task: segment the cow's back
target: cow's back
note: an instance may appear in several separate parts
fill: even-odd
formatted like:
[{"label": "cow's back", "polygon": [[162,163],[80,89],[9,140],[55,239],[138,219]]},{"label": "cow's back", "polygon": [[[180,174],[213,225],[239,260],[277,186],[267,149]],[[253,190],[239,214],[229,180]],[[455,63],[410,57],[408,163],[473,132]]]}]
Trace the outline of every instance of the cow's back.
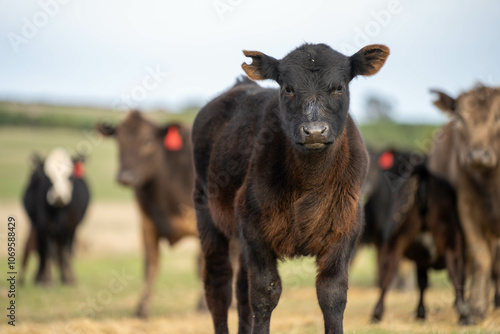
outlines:
[{"label": "cow's back", "polygon": [[203,200],[197,195],[201,191],[205,193],[208,203],[197,203],[200,204],[207,204],[213,219],[221,224],[220,228],[228,235],[235,234],[234,217],[234,201],[237,191],[241,186],[248,170],[250,158],[259,132],[262,126],[266,106],[277,94],[276,90],[262,88],[254,84],[243,84],[235,87],[208,103],[198,114],[193,125],[193,143],[194,161],[197,178],[196,186],[203,189],[196,189],[195,201]]}]

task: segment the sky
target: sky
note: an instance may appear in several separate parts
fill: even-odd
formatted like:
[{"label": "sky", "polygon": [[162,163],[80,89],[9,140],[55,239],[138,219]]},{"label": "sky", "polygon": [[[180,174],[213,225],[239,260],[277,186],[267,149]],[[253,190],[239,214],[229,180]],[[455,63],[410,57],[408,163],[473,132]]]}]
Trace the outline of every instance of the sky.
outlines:
[{"label": "sky", "polygon": [[[93,105],[123,109],[138,107],[144,109],[157,108],[179,109],[189,104],[204,104],[232,85],[237,77],[243,74],[241,63],[247,61],[241,50],[257,50],[279,59],[303,43],[324,43],[349,56],[367,44],[386,44],[391,50],[391,56],[376,76],[355,78],[350,85],[352,114],[360,121],[366,120],[365,103],[369,96],[376,95],[391,102],[394,107],[394,119],[403,122],[439,123],[446,119],[432,104],[431,88],[441,89],[453,96],[473,87],[479,81],[489,85],[500,85],[500,0],[471,1],[452,1],[360,0],[346,1],[310,0],[306,1],[230,0],[167,1],[163,0],[0,0],[0,99],[17,101]],[[263,82],[267,86],[275,86],[274,82]]]}]

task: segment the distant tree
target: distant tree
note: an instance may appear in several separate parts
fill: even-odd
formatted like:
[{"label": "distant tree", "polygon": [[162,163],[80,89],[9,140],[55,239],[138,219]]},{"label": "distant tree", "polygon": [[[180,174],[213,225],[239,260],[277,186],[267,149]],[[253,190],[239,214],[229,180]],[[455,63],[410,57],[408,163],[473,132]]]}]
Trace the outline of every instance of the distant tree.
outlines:
[{"label": "distant tree", "polygon": [[374,122],[392,120],[393,106],[391,102],[384,98],[380,96],[376,95],[370,95],[366,100],[366,109],[367,119]]}]

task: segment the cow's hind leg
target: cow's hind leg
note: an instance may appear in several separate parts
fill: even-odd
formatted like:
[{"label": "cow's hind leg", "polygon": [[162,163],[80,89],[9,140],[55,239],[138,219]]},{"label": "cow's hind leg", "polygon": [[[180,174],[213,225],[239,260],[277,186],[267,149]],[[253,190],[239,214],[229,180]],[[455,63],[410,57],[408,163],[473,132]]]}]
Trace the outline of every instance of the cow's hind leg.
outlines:
[{"label": "cow's hind leg", "polygon": [[397,271],[399,262],[406,246],[406,243],[402,241],[402,238],[396,238],[396,242],[393,244],[389,244],[382,247],[378,271],[379,277],[380,296],[372,315],[372,322],[378,322],[382,319],[384,311],[384,303],[386,294],[393,279]]},{"label": "cow's hind leg", "polygon": [[50,244],[48,238],[46,229],[39,228],[36,232],[37,240],[36,240],[39,256],[39,263],[38,270],[36,275],[35,282],[37,284],[47,285],[51,284],[50,251]]},{"label": "cow's hind leg", "polygon": [[215,333],[218,334],[228,333],[227,319],[228,313],[232,298],[232,268],[229,259],[229,240],[214,225],[207,208],[197,208],[197,217],[199,233],[204,260],[204,267],[202,277],[204,283],[205,293],[208,308],[212,316]]},{"label": "cow's hind leg", "polygon": [[248,271],[245,253],[241,252],[239,263],[239,268],[237,276],[236,287],[237,302],[238,316],[239,321],[238,322],[239,326],[238,333],[241,334],[247,333],[251,333],[252,327],[252,313],[250,305],[249,294]]},{"label": "cow's hind leg", "polygon": [[419,303],[417,308],[416,315],[417,319],[421,319],[424,320],[426,316],[426,312],[424,304],[424,297],[425,291],[428,286],[428,277],[427,268],[422,266],[417,266],[417,279],[420,292],[419,299]]},{"label": "cow's hind leg", "polygon": [[145,281],[143,290],[136,312],[136,316],[142,318],[146,318],[149,313],[150,298],[153,284],[158,272],[159,256],[159,236],[156,228],[148,216],[142,213],[142,220],[143,238],[145,254]]},{"label": "cow's hind leg", "polygon": [[22,286],[24,283],[24,277],[29,257],[32,251],[34,251],[37,245],[36,242],[36,232],[35,230],[31,225],[30,230],[28,240],[27,239],[21,263],[21,268],[19,278],[19,282]]}]

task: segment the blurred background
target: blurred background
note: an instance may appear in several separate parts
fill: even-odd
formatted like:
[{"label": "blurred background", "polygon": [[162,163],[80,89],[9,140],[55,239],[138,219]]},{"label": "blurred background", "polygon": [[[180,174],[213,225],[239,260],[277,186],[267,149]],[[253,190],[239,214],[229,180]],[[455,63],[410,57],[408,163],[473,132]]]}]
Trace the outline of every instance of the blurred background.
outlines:
[{"label": "blurred background", "polygon": [[[499,1],[411,1],[399,0],[341,1],[311,0],[307,1],[223,0],[189,1],[1,0],[0,9],[0,220],[13,213],[20,221],[18,253],[26,238],[29,223],[19,202],[30,172],[29,157],[33,151],[45,156],[53,147],[61,146],[71,154],[87,155],[86,175],[92,195],[92,204],[77,237],[75,268],[79,286],[70,288],[57,285],[50,290],[31,286],[37,258],[31,260],[26,284],[19,298],[21,320],[27,332],[37,332],[40,323],[56,328],[55,332],[74,332],[67,328],[88,318],[111,322],[85,323],[92,332],[116,327],[113,321],[131,316],[142,282],[142,252],[138,219],[131,189],[116,185],[117,157],[116,143],[95,133],[92,129],[98,120],[117,124],[131,108],[138,108],[159,124],[174,120],[189,124],[201,106],[232,85],[243,72],[240,66],[246,60],[241,50],[258,50],[279,59],[303,43],[324,43],[349,56],[367,44],[385,44],[391,48],[391,55],[382,70],[375,77],[354,79],[351,85],[351,111],[360,126],[367,145],[379,149],[389,147],[426,152],[434,132],[447,119],[432,104],[431,88],[439,88],[454,96],[480,82],[495,86],[500,84]],[[200,287],[195,274],[195,240],[189,240],[172,250],[164,246],[160,278],[156,284],[152,315],[162,320],[148,324],[151,331],[173,325],[173,333],[187,332],[186,320],[193,316],[192,332],[197,333],[210,327],[209,315],[203,315],[199,328],[194,325],[199,319],[192,313]],[[291,293],[282,300],[299,298],[283,307],[284,318],[294,309],[304,312],[305,327],[291,327],[303,332],[321,332],[319,307],[300,303],[301,297],[316,306],[314,294],[314,265],[311,260],[283,264]],[[81,312],[113,276],[113,270],[130,272],[134,278],[123,292],[100,304],[93,316]],[[356,263],[351,281],[360,286],[359,296],[375,296],[373,254],[369,251]],[[453,316],[451,291],[444,275],[437,274],[439,303],[434,309],[444,309],[436,321],[447,321]],[[392,328],[409,329],[398,323],[399,318],[411,318],[414,295],[401,295],[389,302],[403,307],[392,307]],[[371,302],[361,303],[346,311],[346,325],[365,331]],[[141,323],[131,321],[127,329],[143,328]],[[282,333],[292,331],[283,320]],[[0,236],[3,245],[7,235],[2,229]],[[0,285],[2,299],[6,288]]]}]

